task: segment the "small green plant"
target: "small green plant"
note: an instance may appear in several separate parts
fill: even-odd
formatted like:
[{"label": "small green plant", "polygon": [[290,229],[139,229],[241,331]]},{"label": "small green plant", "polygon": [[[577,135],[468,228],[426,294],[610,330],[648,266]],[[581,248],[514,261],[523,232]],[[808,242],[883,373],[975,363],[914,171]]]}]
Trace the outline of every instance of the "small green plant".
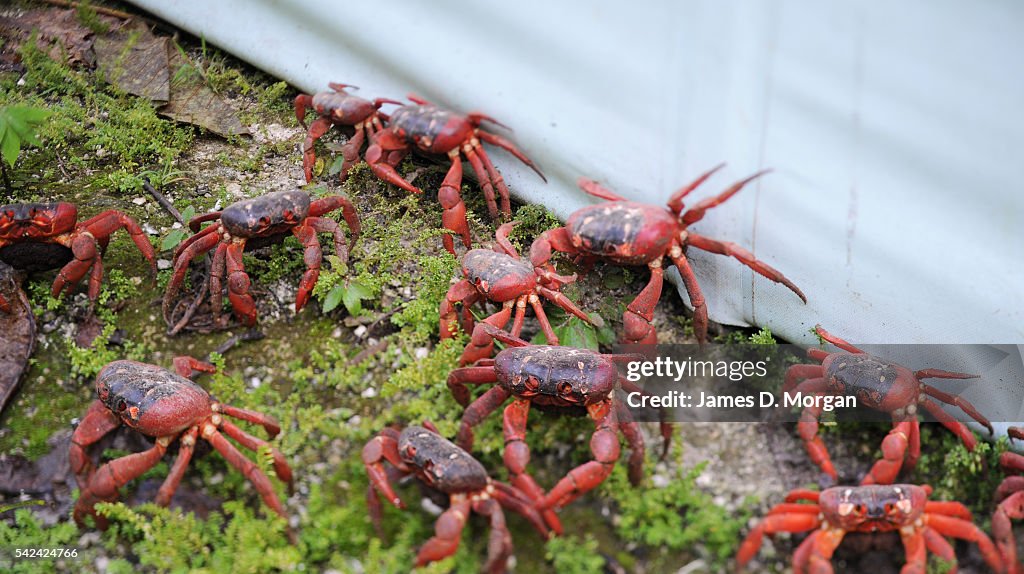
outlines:
[{"label": "small green plant", "polygon": [[605,560],[598,551],[598,542],[589,532],[582,539],[572,536],[561,536],[552,538],[545,544],[545,556],[559,574],[599,574],[604,572]]},{"label": "small green plant", "polygon": [[[161,251],[165,251],[174,249],[184,241],[190,233],[189,228],[182,226],[175,229],[171,229],[163,239],[160,247]],[[194,206],[188,205],[181,213],[182,218],[186,223],[194,217],[196,212]]]},{"label": "small green plant", "polygon": [[7,172],[8,166],[13,169],[24,142],[38,147],[43,147],[38,135],[38,129],[51,114],[48,110],[27,106],[7,106],[0,109],[0,151],[3,160],[0,164],[5,186],[9,194],[13,192]]}]

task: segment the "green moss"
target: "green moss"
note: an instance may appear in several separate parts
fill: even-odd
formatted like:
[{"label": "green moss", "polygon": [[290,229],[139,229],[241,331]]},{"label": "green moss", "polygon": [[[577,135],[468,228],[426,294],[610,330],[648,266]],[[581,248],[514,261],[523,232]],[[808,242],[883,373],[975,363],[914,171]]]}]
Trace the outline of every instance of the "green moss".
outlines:
[{"label": "green moss", "polygon": [[48,527],[44,526],[29,509],[20,509],[15,511],[13,525],[0,519],[0,570],[13,574],[51,572],[57,569],[74,569],[76,565],[89,561],[82,551],[77,558],[42,559],[19,559],[14,557],[14,549],[23,549],[60,548],[75,549],[80,533],[73,522],[64,522]]},{"label": "green moss", "polygon": [[557,572],[564,574],[599,574],[605,571],[605,560],[598,552],[598,541],[590,534],[585,534],[582,538],[574,536],[564,536],[551,538],[545,545],[545,556]]}]

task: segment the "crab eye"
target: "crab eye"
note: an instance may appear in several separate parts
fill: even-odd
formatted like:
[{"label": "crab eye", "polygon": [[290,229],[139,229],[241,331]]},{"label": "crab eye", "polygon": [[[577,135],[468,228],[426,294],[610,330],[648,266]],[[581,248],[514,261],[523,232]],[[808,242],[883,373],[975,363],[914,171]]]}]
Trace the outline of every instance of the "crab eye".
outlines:
[{"label": "crab eye", "polygon": [[569,395],[573,392],[573,387],[571,383],[563,382],[558,385],[558,393],[561,395]]},{"label": "crab eye", "polygon": [[265,225],[269,224],[270,220],[269,217],[265,216],[259,219],[260,224]]},{"label": "crab eye", "polygon": [[126,402],[122,399],[120,399],[117,404],[117,408],[118,412],[123,412],[127,407]]}]

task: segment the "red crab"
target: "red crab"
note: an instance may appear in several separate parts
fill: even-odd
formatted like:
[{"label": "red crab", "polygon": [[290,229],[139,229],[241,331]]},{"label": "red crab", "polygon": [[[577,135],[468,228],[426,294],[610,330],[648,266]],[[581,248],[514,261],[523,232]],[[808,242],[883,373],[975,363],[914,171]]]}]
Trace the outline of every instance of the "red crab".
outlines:
[{"label": "red crab", "polygon": [[462,303],[463,330],[473,335],[460,360],[460,367],[491,355],[494,340],[481,329],[474,329],[469,307],[480,301],[489,301],[502,304],[501,310],[484,319],[484,322],[503,330],[512,317],[513,306],[515,310],[515,318],[511,331],[512,336],[519,336],[524,322],[527,304],[532,306],[549,345],[559,345],[558,340],[543,309],[540,297],[551,301],[564,310],[589,323],[594,322],[559,290],[562,285],[574,281],[575,277],[546,276],[540,278],[531,266],[520,261],[519,255],[508,239],[508,233],[518,222],[512,222],[501,225],[496,233],[497,245],[494,250],[472,249],[462,257],[462,273],[464,278],[450,288],[440,307],[440,335],[442,339],[453,337],[457,316],[455,304]]},{"label": "red crab", "polygon": [[[62,291],[70,292],[85,275],[89,274],[88,293],[90,300],[95,301],[99,295],[103,273],[102,256],[113,233],[123,228],[128,231],[132,240],[155,270],[155,250],[135,220],[116,210],[105,211],[78,224],[77,207],[69,202],[12,204],[0,206],[0,260],[17,269],[22,269],[31,272],[61,267],[52,287],[52,295],[56,297]],[[9,312],[8,302],[0,294],[0,310]]]},{"label": "red crab", "polygon": [[[80,495],[74,510],[74,519],[80,526],[87,515],[92,515],[99,527],[106,528],[106,520],[95,513],[94,504],[115,501],[120,487],[141,475],[161,461],[171,443],[177,439],[180,445],[177,457],[155,500],[158,505],[167,506],[179,484],[190,461],[196,442],[200,437],[207,441],[233,466],[249,479],[269,507],[280,516],[286,517],[284,509],[264,472],[225,438],[225,434],[249,450],[271,449],[276,475],[291,487],[292,473],[282,454],[264,441],[245,432],[224,417],[231,417],[262,425],[272,439],[280,432],[279,424],[273,418],[258,412],[237,408],[214,401],[207,392],[189,379],[195,371],[214,372],[214,366],[189,357],[178,357],[174,359],[175,373],[154,365],[124,360],[110,362],[97,375],[95,386],[99,399],[94,401],[73,434],[69,454],[70,465],[80,487]],[[95,468],[87,449],[122,424],[156,440],[154,446],[148,450],[118,458]]]},{"label": "red crab", "polygon": [[767,172],[762,171],[736,183],[717,196],[702,200],[685,212],[682,200],[712,174],[725,164],[713,168],[673,194],[665,207],[628,201],[590,180],[581,177],[577,183],[584,192],[609,202],[581,208],[571,215],[564,226],[544,232],[531,246],[530,258],[539,273],[553,271],[550,261],[553,250],[579,256],[587,264],[596,259],[603,259],[619,265],[648,266],[652,276],[648,284],[627,308],[623,317],[625,343],[657,344],[657,335],[651,321],[663,287],[663,260],[667,257],[675,264],[682,278],[694,309],[693,319],[695,336],[702,345],[706,341],[707,325],[707,308],[695,275],[685,255],[687,246],[719,254],[732,256],[761,275],[786,286],[806,303],[806,298],[800,290],[778,271],[757,259],[748,251],[733,243],[714,240],[695,233],[688,227],[703,218],[707,210],[726,201],[754,179]]},{"label": "red crab", "polygon": [[[886,484],[895,481],[907,454],[907,466],[912,469],[920,456],[918,409],[922,407],[963,441],[968,450],[973,450],[977,441],[970,429],[956,420],[928,397],[956,406],[992,432],[992,424],[968,402],[956,396],[938,390],[921,382],[925,378],[970,379],[978,376],[935,369],[912,371],[901,365],[869,355],[826,331],[819,324],[815,330],[820,337],[849,353],[830,353],[817,349],[809,349],[807,355],[821,365],[793,365],[786,370],[783,393],[856,396],[860,405],[891,414],[894,427],[882,443],[883,459],[878,461],[863,480],[863,484]],[[817,433],[821,408],[812,406],[804,409],[797,427],[811,459],[835,481],[837,474],[824,443]]]},{"label": "red crab", "polygon": [[[742,569],[756,554],[761,545],[764,534],[813,531],[797,548],[793,557],[794,573],[830,574],[834,571],[829,561],[847,532],[899,532],[904,544],[907,561],[901,574],[925,574],[928,551],[947,561],[956,563],[954,549],[944,537],[952,537],[976,542],[987,564],[996,572],[1005,572],[1004,566],[993,543],[986,534],[971,522],[972,518],[968,509],[958,502],[928,501],[931,487],[901,484],[884,486],[834,487],[820,492],[797,490],[790,492],[784,504],[776,505],[764,520],[753,529],[743,542],[737,554],[738,569]],[[798,504],[797,501],[808,501],[813,504]],[[948,571],[956,572],[955,566]]]},{"label": "red crab", "polygon": [[[512,397],[513,401],[504,409],[505,463],[512,478],[511,483],[535,500],[552,529],[561,534],[561,526],[553,510],[564,506],[603,482],[611,472],[621,452],[617,432],[621,431],[632,451],[628,464],[630,482],[635,485],[641,481],[645,447],[642,435],[629,410],[612,396],[617,382],[632,391],[636,387],[618,374],[615,361],[636,360],[637,355],[604,355],[590,350],[564,347],[532,345],[486,323],[479,326],[491,336],[510,346],[491,359],[479,360],[475,366],[456,369],[449,374],[448,385],[457,401],[466,407],[457,437],[457,444],[468,450],[473,446],[473,427]],[[589,445],[594,459],[573,469],[545,496],[533,478],[526,471],[531,452],[525,440],[527,419],[531,407],[563,413],[589,416],[596,426]],[[467,384],[495,384],[470,405]],[[663,422],[664,454],[669,446],[671,428]]]},{"label": "red crab", "polygon": [[[1016,540],[1013,535],[1011,524],[1011,520],[1024,518],[1024,476],[1017,475],[1008,477],[1000,484],[996,492],[995,498],[1000,501],[992,521],[993,536],[1007,565],[1008,574],[1019,574],[1024,573],[1024,564],[1017,559]],[[1011,452],[1006,452],[1001,455],[1001,465],[1008,471],[1020,473],[1024,473],[1024,456]],[[1024,429],[1012,427],[1007,431],[1010,437],[1018,439],[1024,439]]]},{"label": "red crab", "polygon": [[502,507],[515,511],[525,517],[547,539],[549,532],[532,502],[519,490],[490,478],[481,464],[467,452],[441,436],[433,425],[427,422],[422,426],[410,426],[401,431],[387,428],[364,446],[362,458],[371,482],[368,498],[371,514],[379,531],[380,513],[378,494],[385,496],[396,507],[404,509],[405,505],[392,488],[383,462],[390,462],[403,476],[413,474],[426,485],[449,495],[451,505],[438,519],[435,525],[435,535],[420,548],[416,561],[416,568],[454,554],[458,548],[462,531],[472,511],[488,517],[491,525],[488,559],[482,571],[494,574],[503,573],[512,550],[511,536],[505,524]]},{"label": "red crab", "polygon": [[[447,154],[452,164],[438,192],[438,198],[443,208],[442,222],[445,228],[459,235],[467,249],[471,244],[465,205],[461,198],[462,164],[460,156],[464,155],[471,164],[484,192],[491,217],[495,219],[499,217],[494,191],[496,187],[501,199],[501,211],[507,217],[511,214],[509,191],[502,177],[491,162],[480,142],[490,143],[506,150],[532,169],[546,182],[546,178],[533,163],[508,140],[479,128],[483,120],[500,125],[495,119],[480,113],[461,114],[440,108],[414,95],[408,96],[416,105],[404,106],[392,111],[388,127],[370,136],[370,143],[365,156],[370,167],[379,178],[412,193],[422,193],[394,169],[410,150],[414,149],[427,154]],[[445,249],[454,254],[454,243],[450,234],[443,237]]]},{"label": "red crab", "polygon": [[[220,319],[223,285],[226,274],[228,294],[234,314],[243,325],[253,326],[257,319],[255,303],[249,292],[250,280],[244,269],[242,255],[247,248],[257,248],[282,239],[288,234],[294,235],[305,246],[304,259],[307,269],[300,283],[295,304],[295,312],[300,311],[307,302],[319,276],[322,257],[322,250],[316,234],[320,232],[333,234],[336,253],[343,261],[347,260],[349,249],[344,242],[344,236],[337,222],[322,215],[340,209],[351,232],[350,245],[354,245],[360,230],[357,214],[350,201],[340,195],[313,200],[304,192],[296,190],[271,193],[258,197],[237,202],[220,211],[197,216],[189,222],[190,230],[198,232],[180,245],[174,253],[174,271],[163,300],[163,314],[170,322],[171,308],[191,261],[196,257],[215,248],[210,276],[210,299],[215,319]],[[201,223],[212,220],[218,222],[199,231]]]},{"label": "red crab", "polygon": [[321,92],[314,95],[300,94],[294,100],[295,114],[300,124],[305,128],[305,113],[308,108],[312,108],[320,116],[308,126],[307,137],[303,145],[303,166],[306,183],[312,180],[312,170],[316,160],[314,148],[315,142],[327,132],[333,125],[354,127],[355,133],[342,147],[343,163],[340,173],[340,180],[344,182],[351,167],[359,161],[359,152],[368,135],[383,129],[383,123],[388,118],[378,110],[386,103],[401,105],[401,102],[381,97],[371,101],[346,93],[344,89],[356,87],[339,83],[328,83],[331,91]]}]

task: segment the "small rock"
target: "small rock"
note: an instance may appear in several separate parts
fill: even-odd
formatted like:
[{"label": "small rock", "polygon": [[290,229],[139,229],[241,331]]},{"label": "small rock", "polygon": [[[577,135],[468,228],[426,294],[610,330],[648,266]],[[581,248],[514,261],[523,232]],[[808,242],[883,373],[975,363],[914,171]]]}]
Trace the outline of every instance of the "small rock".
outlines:
[{"label": "small rock", "polygon": [[433,516],[439,516],[444,510],[444,509],[435,504],[433,501],[428,498],[421,498],[421,507],[427,512]]},{"label": "small rock", "polygon": [[373,387],[369,387],[360,394],[364,398],[374,398],[377,394],[377,390]]},{"label": "small rock", "polygon": [[342,329],[339,326],[332,331],[331,337],[336,339],[341,337],[343,333]]},{"label": "small rock", "polygon": [[172,268],[172,263],[170,260],[162,259],[157,259],[157,268],[160,270],[164,270]]},{"label": "small rock", "polygon": [[254,388],[258,388],[261,386],[262,382],[260,378],[258,377],[252,377],[249,382],[250,386]]},{"label": "small rock", "polygon": [[160,231],[147,222],[142,225],[143,231],[147,234],[153,236],[159,235]]},{"label": "small rock", "polygon": [[367,332],[368,330],[366,326],[364,325],[359,325],[354,331],[354,335],[358,338],[362,338]]},{"label": "small rock", "polygon": [[176,221],[172,224],[171,229],[179,229],[183,227],[181,223]]},{"label": "small rock", "polygon": [[[136,197],[131,200],[132,203],[136,205],[141,206],[145,204],[147,200],[143,197]],[[99,150],[97,150],[97,156],[100,157]]]},{"label": "small rock", "polygon": [[231,182],[226,185],[226,191],[232,195],[232,196],[241,198],[243,195],[241,187],[237,182]]},{"label": "small rock", "polygon": [[425,347],[419,347],[414,350],[414,355],[417,360],[425,359],[429,354],[429,349]]}]

